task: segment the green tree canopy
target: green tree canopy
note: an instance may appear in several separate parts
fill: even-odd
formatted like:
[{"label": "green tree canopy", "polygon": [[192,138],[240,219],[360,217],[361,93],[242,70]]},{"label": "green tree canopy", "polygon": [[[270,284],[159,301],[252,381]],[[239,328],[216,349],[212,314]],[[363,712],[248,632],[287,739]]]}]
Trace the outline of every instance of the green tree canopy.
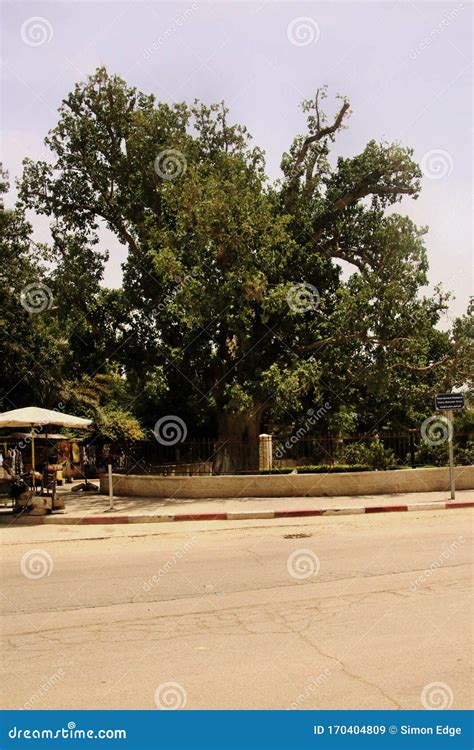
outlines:
[{"label": "green tree canopy", "polygon": [[[272,184],[266,177],[263,151],[253,145],[245,126],[231,124],[225,104],[164,104],[101,68],[85,82],[77,84],[60,106],[58,123],[45,140],[54,157],[51,163],[26,161],[20,194],[24,206],[51,217],[54,223],[55,251],[63,254],[60,267],[68,280],[64,301],[80,309],[84,364],[114,363],[127,379],[135,412],[149,424],[163,414],[183,414],[195,434],[204,429],[230,440],[248,437],[255,451],[258,433],[266,424],[280,430],[311,404],[330,400],[332,424],[350,421],[362,430],[385,424],[416,423],[426,401],[451,366],[455,381],[462,373],[454,363],[455,337],[463,337],[466,326],[461,320],[451,335],[435,328],[448,299],[441,289],[424,298],[419,291],[428,283],[424,232],[393,208],[406,196],[417,199],[421,174],[408,147],[371,140],[361,153],[349,158],[333,157],[332,149],[350,114],[349,102],[342,98],[332,120],[324,112],[325,87],[302,105],[307,117],[307,133],[296,137],[282,158],[282,179]],[[104,223],[128,249],[122,290],[111,292],[97,290],[104,262],[97,231]],[[340,261],[350,264],[353,272],[345,282]]]}]

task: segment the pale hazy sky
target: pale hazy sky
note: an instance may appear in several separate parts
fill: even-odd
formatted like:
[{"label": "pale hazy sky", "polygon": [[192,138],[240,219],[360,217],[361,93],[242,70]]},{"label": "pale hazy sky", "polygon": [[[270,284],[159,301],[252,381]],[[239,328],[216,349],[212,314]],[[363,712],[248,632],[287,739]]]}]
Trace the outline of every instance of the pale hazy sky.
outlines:
[{"label": "pale hazy sky", "polygon": [[[413,147],[424,172],[422,196],[415,202],[404,199],[401,208],[419,224],[431,227],[427,240],[432,284],[440,281],[457,295],[450,314],[462,314],[472,290],[472,5],[467,2],[278,2],[274,0],[245,2],[239,0],[167,2],[96,2],[83,0],[79,2],[2,2],[3,45],[2,92],[3,160],[12,180],[20,174],[22,157],[42,157],[42,139],[57,120],[56,108],[77,80],[83,79],[102,63],[138,87],[165,101],[202,99],[207,102],[225,100],[235,121],[246,123],[256,143],[266,150],[269,177],[278,177],[280,157],[296,133],[304,131],[304,119],[297,104],[314,94],[318,86],[328,83],[330,94],[347,94],[353,110],[348,129],[337,139],[336,152],[346,156],[360,152],[370,138],[396,140]],[[111,257],[105,277],[108,285],[119,285],[125,250],[107,237]],[[34,220],[36,239],[47,239],[47,221]]]}]

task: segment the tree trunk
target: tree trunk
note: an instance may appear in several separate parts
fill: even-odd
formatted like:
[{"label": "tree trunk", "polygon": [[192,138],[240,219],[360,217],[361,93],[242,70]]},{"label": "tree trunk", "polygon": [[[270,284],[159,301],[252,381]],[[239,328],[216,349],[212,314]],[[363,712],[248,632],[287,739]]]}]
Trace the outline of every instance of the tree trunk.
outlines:
[{"label": "tree trunk", "polygon": [[257,472],[259,465],[259,438],[261,414],[260,408],[256,407],[249,413],[230,413],[221,411],[218,421],[218,448],[214,458],[213,469],[213,474],[230,474],[244,472]]}]

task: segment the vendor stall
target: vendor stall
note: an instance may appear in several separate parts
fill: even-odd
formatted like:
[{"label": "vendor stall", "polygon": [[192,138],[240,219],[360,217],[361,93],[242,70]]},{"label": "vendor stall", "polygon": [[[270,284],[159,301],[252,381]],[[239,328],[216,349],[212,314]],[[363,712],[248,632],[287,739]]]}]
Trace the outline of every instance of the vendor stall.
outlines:
[{"label": "vendor stall", "polygon": [[[22,507],[30,508],[31,512],[39,511],[45,512],[61,505],[55,502],[55,489],[59,470],[62,476],[63,465],[58,461],[58,452],[53,444],[54,456],[52,454],[49,428],[53,426],[63,426],[71,428],[86,428],[91,424],[90,420],[56,411],[32,407],[0,413],[0,428],[30,428],[27,434],[19,441],[10,445],[5,438],[0,438],[2,443],[1,462],[4,475],[9,474],[12,480],[13,491],[17,490],[22,499]],[[44,440],[49,453],[43,462],[43,473],[38,473],[35,441]],[[81,458],[81,451],[77,440],[71,440],[70,454],[80,462]],[[29,447],[29,464],[25,467],[20,443]],[[36,495],[52,496],[51,509],[48,502],[35,501]],[[69,442],[65,436],[59,435],[63,442]]]},{"label": "vendor stall", "polygon": [[[68,437],[58,433],[35,434],[35,466],[40,468],[43,464],[48,463],[55,466],[57,474],[56,479],[59,486],[73,479],[79,479],[85,477],[85,462],[87,462],[87,455],[81,439]],[[32,469],[32,462],[31,437],[29,432],[13,432],[0,438],[0,464],[11,468],[13,474],[29,473]]]}]

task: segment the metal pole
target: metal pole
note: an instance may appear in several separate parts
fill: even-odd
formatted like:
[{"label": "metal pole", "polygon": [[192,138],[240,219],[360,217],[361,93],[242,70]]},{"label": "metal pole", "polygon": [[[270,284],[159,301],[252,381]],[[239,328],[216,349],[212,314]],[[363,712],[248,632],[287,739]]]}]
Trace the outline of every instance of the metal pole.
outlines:
[{"label": "metal pole", "polygon": [[415,454],[414,437],[413,430],[410,430],[409,436],[410,438],[410,455],[411,465],[414,470],[415,467]]},{"label": "metal pole", "polygon": [[113,494],[112,472],[112,466],[109,462],[108,467],[108,474],[109,496],[109,510],[114,510],[113,499],[114,501]]},{"label": "metal pole", "polygon": [[447,413],[447,417],[450,424],[448,426],[450,436],[448,440],[449,466],[450,490],[451,499],[454,500],[455,498],[455,488],[454,465],[453,446],[454,436],[453,415],[453,411],[449,410]]},{"label": "metal pole", "polygon": [[32,487],[35,492],[36,485],[35,472],[35,444],[34,439],[35,435],[33,426],[32,425],[31,432],[31,450],[32,472]]}]

